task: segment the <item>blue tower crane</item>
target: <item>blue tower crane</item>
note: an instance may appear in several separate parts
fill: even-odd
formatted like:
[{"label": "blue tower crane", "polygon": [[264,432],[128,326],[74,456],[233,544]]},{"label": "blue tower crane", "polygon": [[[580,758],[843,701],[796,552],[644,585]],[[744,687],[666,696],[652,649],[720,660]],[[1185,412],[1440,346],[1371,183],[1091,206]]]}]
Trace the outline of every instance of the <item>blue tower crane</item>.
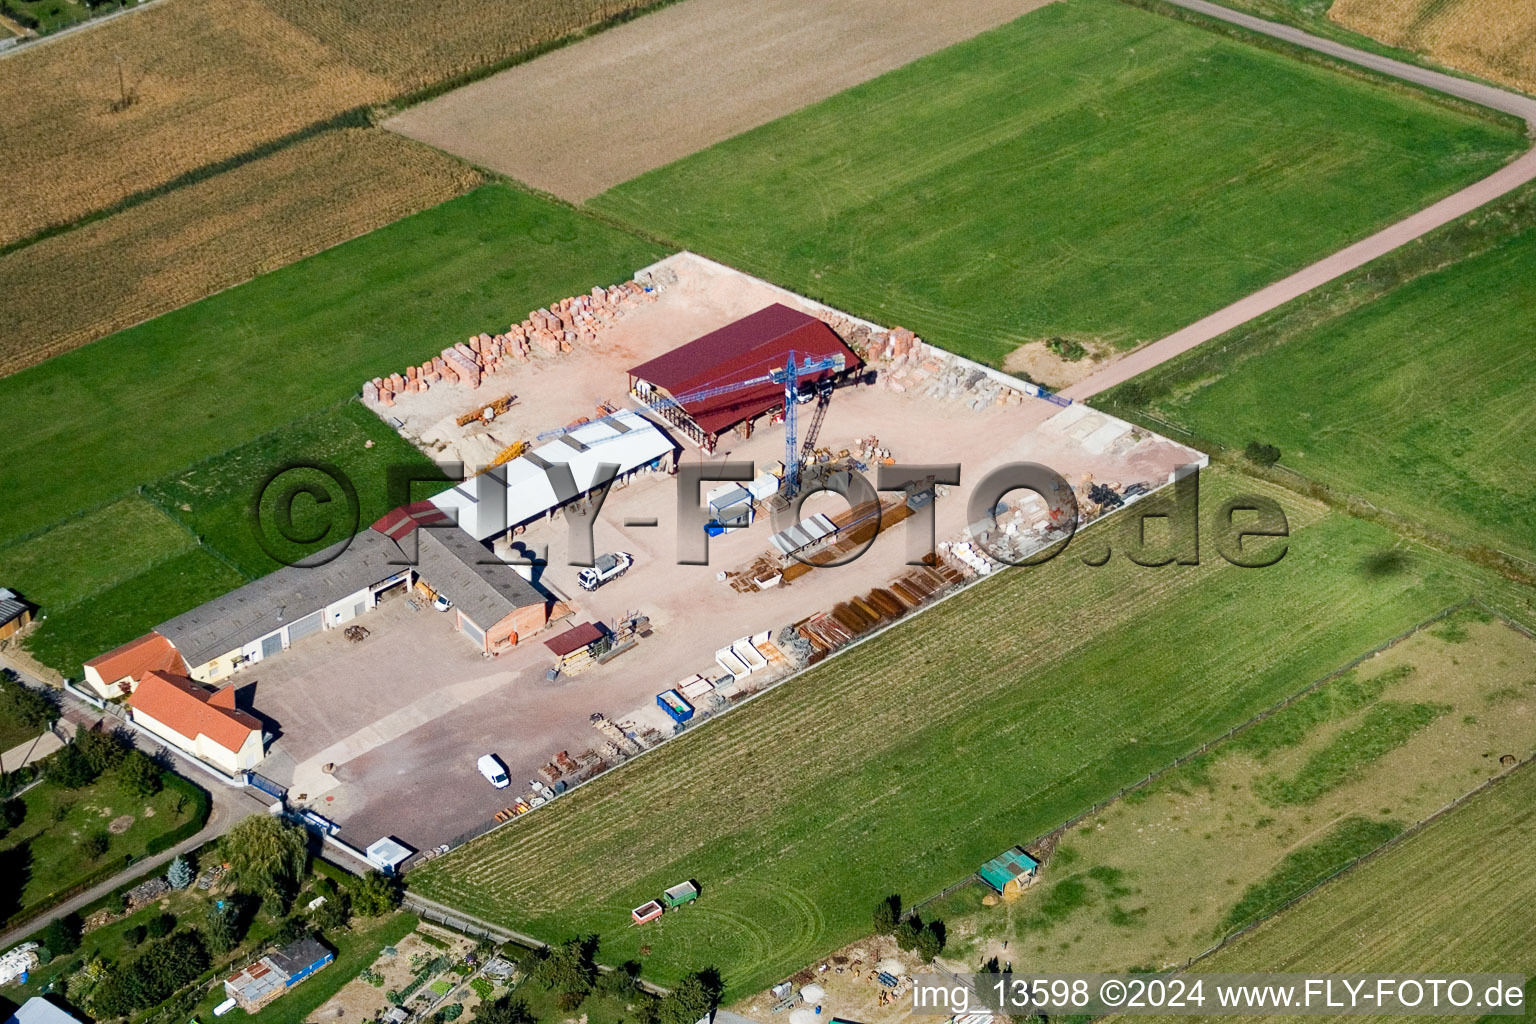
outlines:
[{"label": "blue tower crane", "polygon": [[787,498],[798,494],[800,457],[797,447],[797,409],[800,378],[829,370],[840,371],[845,368],[845,360],[842,354],[818,357],[795,351],[789,351],[784,367],[774,367],[766,372],[743,381],[696,390],[672,397],[656,395],[664,404],[676,406],[685,416],[684,404],[703,400],[772,383],[782,384],[784,388],[785,428],[785,476],[783,492]]}]

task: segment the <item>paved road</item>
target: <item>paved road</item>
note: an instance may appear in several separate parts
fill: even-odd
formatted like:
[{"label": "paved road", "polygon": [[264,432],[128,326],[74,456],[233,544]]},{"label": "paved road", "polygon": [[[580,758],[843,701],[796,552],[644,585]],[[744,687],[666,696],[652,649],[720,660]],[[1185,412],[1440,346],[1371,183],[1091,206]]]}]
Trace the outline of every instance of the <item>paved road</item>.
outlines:
[{"label": "paved road", "polygon": [[[198,833],[167,851],[134,863],[123,871],[35,918],[0,935],[0,952],[55,919],[78,910],[127,882],[151,876],[177,856],[191,851],[221,834],[251,814],[267,812],[267,804],[247,791],[219,785],[210,781],[202,772],[182,763],[178,757],[172,756],[173,767],[182,775],[207,790],[212,797],[212,807],[208,821]],[[66,713],[101,718],[100,713],[67,693],[56,690]],[[51,689],[21,672],[23,683],[42,689]],[[152,749],[145,747],[146,753],[155,754],[161,749],[157,746]]]},{"label": "paved road", "polygon": [[[1060,392],[1066,397],[1081,401],[1116,385],[1274,309],[1496,199],[1536,178],[1536,152],[1534,148],[1489,176],[1376,233],[1103,368]],[[1201,0],[1169,0],[1176,5],[1415,84],[1522,118],[1536,136],[1536,100],[1477,82],[1470,81],[1376,55]]]}]

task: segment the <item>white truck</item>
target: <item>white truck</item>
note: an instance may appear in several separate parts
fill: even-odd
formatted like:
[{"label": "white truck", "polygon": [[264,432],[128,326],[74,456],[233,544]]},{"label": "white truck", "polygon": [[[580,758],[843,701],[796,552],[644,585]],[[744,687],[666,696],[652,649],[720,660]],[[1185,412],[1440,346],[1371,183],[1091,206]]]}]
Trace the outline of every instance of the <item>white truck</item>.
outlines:
[{"label": "white truck", "polygon": [[624,574],[633,563],[631,554],[620,552],[618,553],[607,553],[597,556],[592,567],[584,569],[578,574],[578,583],[584,590],[594,591],[606,583]]}]

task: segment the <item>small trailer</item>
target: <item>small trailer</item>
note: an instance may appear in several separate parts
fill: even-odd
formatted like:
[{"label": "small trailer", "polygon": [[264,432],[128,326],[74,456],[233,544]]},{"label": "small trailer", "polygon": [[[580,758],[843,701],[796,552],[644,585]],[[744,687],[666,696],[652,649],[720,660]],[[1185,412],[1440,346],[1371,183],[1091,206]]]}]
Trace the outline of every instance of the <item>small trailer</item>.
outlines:
[{"label": "small trailer", "polygon": [[685,723],[694,716],[694,707],[675,690],[669,689],[657,695],[656,702],[674,721],[680,724]]},{"label": "small trailer", "polygon": [[632,918],[635,925],[642,925],[648,923],[662,916],[665,908],[658,900],[652,900],[632,910]]},{"label": "small trailer", "polygon": [[699,897],[699,887],[690,880],[677,884],[663,891],[663,902],[667,909],[675,909],[694,901]]}]

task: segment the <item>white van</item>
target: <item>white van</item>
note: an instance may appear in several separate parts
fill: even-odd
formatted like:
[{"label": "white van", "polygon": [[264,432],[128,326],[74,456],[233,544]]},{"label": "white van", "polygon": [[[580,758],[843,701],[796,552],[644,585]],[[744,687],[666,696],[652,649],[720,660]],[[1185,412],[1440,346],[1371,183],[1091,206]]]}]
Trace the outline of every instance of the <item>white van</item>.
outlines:
[{"label": "white van", "polygon": [[481,774],[497,789],[507,788],[510,783],[506,768],[499,758],[492,754],[484,754],[478,760],[478,768]]}]

